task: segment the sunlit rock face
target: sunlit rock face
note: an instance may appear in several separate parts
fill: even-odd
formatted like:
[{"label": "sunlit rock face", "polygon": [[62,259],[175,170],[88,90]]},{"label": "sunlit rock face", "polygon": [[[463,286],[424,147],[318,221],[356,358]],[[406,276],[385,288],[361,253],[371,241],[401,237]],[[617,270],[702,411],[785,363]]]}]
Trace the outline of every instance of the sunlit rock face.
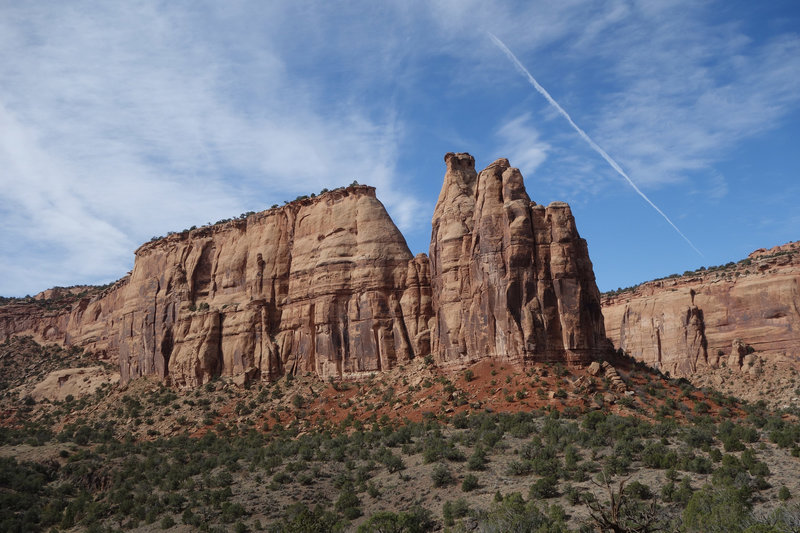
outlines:
[{"label": "sunlit rock face", "polygon": [[[411,338],[405,323],[418,323],[418,316],[404,316],[402,302],[415,261],[403,238],[370,187],[360,186],[325,193],[321,197],[298,202],[181,238],[140,248],[129,285],[139,288],[128,293],[123,313],[131,322],[131,327],[122,326],[119,339],[123,379],[151,373],[161,374],[177,385],[196,386],[216,375],[245,374],[271,380],[288,372],[313,372],[323,377],[351,377],[392,367],[415,356],[416,329]],[[408,313],[425,308],[406,299]],[[416,290],[423,290],[417,277]]]},{"label": "sunlit rock face", "polygon": [[581,364],[601,356],[607,348],[598,294],[585,241],[580,238],[568,205],[556,202],[546,208],[529,201],[520,172],[502,158],[477,174],[472,155],[449,153],[443,187],[434,212],[430,253],[413,256],[371,186],[341,188],[239,219],[171,235],[138,248],[133,271],[102,294],[81,300],[65,310],[51,312],[27,304],[0,307],[0,338],[27,333],[41,340],[81,346],[107,359],[118,359],[122,381],[153,374],[178,387],[195,387],[217,376],[236,376],[239,381],[275,379],[287,373],[312,372],[323,378],[352,378],[389,369],[417,357],[431,355],[441,366],[458,367],[485,358],[513,361],[556,361]]},{"label": "sunlit rock face", "polygon": [[769,250],[759,249],[742,262],[718,269],[698,271],[687,275],[648,282],[632,290],[603,297],[603,309],[609,337],[615,345],[640,360],[676,376],[689,376],[704,368],[713,368],[723,364],[735,369],[742,366],[742,344],[748,345],[762,356],[795,359],[800,357],[800,243],[789,243]]},{"label": "sunlit rock face", "polygon": [[485,357],[514,361],[560,361],[570,363],[584,363],[602,355],[607,348],[597,288],[585,241],[579,237],[569,205],[556,201],[546,208],[533,203],[526,193],[522,176],[506,159],[499,159],[477,174],[473,158],[468,154],[449,154],[445,157],[447,172],[434,214],[430,256],[434,321],[431,329],[432,351],[441,365],[462,366]]}]

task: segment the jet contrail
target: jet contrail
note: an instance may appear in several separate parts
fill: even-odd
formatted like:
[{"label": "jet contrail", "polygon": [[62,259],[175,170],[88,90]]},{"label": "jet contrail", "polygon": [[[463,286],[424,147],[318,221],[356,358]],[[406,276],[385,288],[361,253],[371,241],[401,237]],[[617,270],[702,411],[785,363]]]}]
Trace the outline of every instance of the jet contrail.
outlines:
[{"label": "jet contrail", "polygon": [[661,209],[652,202],[638,187],[631,179],[614,159],[613,159],[578,126],[569,115],[533,77],[525,67],[502,41],[492,33],[487,32],[489,36],[497,47],[512,61],[518,71],[525,76],[531,84],[540,94],[544,96],[551,106],[555,108],[590,146],[594,150],[619,174],[623,177],[634,190],[667,221],[684,240],[702,257],[705,257],[702,253],[680,230]]}]

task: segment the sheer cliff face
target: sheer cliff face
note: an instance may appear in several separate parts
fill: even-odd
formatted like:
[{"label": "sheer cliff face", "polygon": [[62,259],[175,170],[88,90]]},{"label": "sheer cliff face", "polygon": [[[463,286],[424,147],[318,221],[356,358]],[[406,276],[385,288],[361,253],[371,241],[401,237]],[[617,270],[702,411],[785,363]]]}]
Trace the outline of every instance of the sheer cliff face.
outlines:
[{"label": "sheer cliff face", "polygon": [[649,282],[629,291],[603,298],[603,311],[609,335],[615,346],[624,350],[637,359],[677,376],[690,376],[704,368],[713,368],[730,359],[737,361],[729,366],[742,366],[739,354],[730,354],[738,341],[749,345],[762,355],[795,358],[800,357],[800,253],[800,243],[791,243],[771,250],[757,250],[745,261],[721,269],[698,272],[691,275]]},{"label": "sheer cliff face", "polygon": [[529,201],[520,172],[504,159],[497,160],[479,174],[475,172],[472,155],[451,153],[446,155],[447,172],[434,214],[430,255],[433,303],[432,350],[440,364],[461,366],[486,356],[513,361],[560,361],[581,364],[601,355],[607,347],[597,289],[585,241],[579,237],[569,206],[559,202],[545,208]]},{"label": "sheer cliff face", "polygon": [[[387,369],[413,356],[416,336],[410,338],[401,302],[408,285],[406,279],[415,264],[403,238],[370,187],[355,187],[299,202],[239,221],[190,234],[189,238],[156,243],[139,249],[122,313],[119,350],[123,380],[150,373],[169,377],[174,384],[193,386],[207,381],[215,374],[275,378],[287,372],[315,372],[321,376],[350,376]],[[416,326],[419,317],[409,316],[408,321]],[[422,308],[408,304],[409,313]]]},{"label": "sheer cliff face", "polygon": [[500,159],[478,175],[470,154],[448,154],[446,179],[434,214],[430,256],[412,254],[371,187],[349,187],[227,223],[170,236],[137,249],[134,270],[100,297],[82,300],[66,312],[47,312],[19,306],[0,307],[0,337],[29,333],[44,341],[78,345],[109,358],[118,358],[123,382],[142,375],[156,375],[177,386],[197,386],[217,375],[269,380],[290,372],[313,372],[322,377],[352,377],[388,369],[412,358],[431,354],[443,366],[461,366],[485,357],[524,362],[541,360],[582,363],[600,354],[606,347],[598,294],[585,243],[578,235],[568,205],[557,202],[546,208],[532,204],[525,191],[521,174]]}]

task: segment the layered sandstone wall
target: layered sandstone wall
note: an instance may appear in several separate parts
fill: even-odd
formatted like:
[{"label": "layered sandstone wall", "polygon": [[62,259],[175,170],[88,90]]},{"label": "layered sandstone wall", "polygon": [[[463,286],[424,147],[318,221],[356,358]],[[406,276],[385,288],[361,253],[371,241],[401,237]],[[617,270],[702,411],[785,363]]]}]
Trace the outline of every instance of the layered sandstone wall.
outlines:
[{"label": "layered sandstone wall", "polygon": [[371,187],[357,185],[237,220],[168,237],[138,248],[133,272],[100,298],[81,300],[65,313],[18,305],[0,308],[0,331],[5,338],[14,334],[32,334],[40,341],[74,344],[119,360],[122,381],[153,373],[180,386],[197,386],[217,375],[243,375],[273,379],[287,372],[311,371],[323,376],[347,377],[387,369],[418,354],[420,349],[428,350],[427,323],[430,317],[430,284],[426,258],[414,258]]},{"label": "layered sandstone wall", "polygon": [[578,234],[570,209],[565,203],[555,202],[546,208],[532,202],[526,193],[522,176],[506,159],[498,159],[479,174],[475,170],[472,155],[451,153],[446,156],[447,172],[434,214],[430,255],[434,319],[431,331],[433,353],[442,365],[462,366],[485,356],[512,361],[564,361],[570,363],[584,363],[601,356],[606,346],[599,296],[586,243]]},{"label": "layered sandstone wall", "polygon": [[339,189],[237,220],[168,236],[138,248],[133,272],[98,296],[82,299],[60,312],[18,303],[0,308],[0,338],[27,333],[42,341],[78,345],[103,357],[119,359],[121,381],[153,374],[177,386],[197,386],[219,375],[251,379],[274,379],[288,372],[313,372],[322,377],[348,378],[385,370],[419,356],[432,354],[441,365],[458,366],[486,357],[519,361],[549,360],[580,364],[598,356],[607,348],[597,290],[585,241],[579,237],[568,205],[557,202],[546,208],[529,201],[520,172],[499,159],[478,175],[470,154],[448,154],[445,180],[433,220],[430,261],[423,253],[413,258],[404,239],[369,186],[357,186]]},{"label": "layered sandstone wall", "polygon": [[140,248],[130,284],[139,289],[129,294],[122,312],[124,323],[119,340],[123,379],[146,374],[169,375],[175,384],[192,386],[207,381],[214,375],[260,374],[266,380],[288,372],[311,371],[323,376],[347,377],[389,368],[415,355],[400,302],[406,290],[409,266],[414,260],[404,240],[370,187],[360,186],[327,193],[319,198],[294,203],[182,239]]},{"label": "layered sandstone wall", "polygon": [[745,260],[720,268],[695,272],[689,275],[648,282],[631,290],[603,297],[603,310],[607,334],[614,344],[636,358],[677,376],[689,376],[705,367],[712,368],[728,362],[734,341],[738,339],[760,353],[795,359],[800,358],[800,243],[791,243],[771,250],[758,250]]}]

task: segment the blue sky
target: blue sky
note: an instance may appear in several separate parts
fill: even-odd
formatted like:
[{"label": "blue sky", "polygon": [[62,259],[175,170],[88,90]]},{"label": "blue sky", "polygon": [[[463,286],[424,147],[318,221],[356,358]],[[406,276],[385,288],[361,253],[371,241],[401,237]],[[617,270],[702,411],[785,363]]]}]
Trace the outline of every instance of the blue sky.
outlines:
[{"label": "blue sky", "polygon": [[[501,156],[522,170],[531,199],[546,204],[557,199],[571,204],[581,235],[587,239],[600,289],[606,290],[689,269],[739,259],[751,251],[800,238],[800,5],[795,1],[626,1],[492,2],[487,0],[374,2],[2,2],[0,10],[0,295],[26,295],[53,286],[114,281],[133,267],[133,250],[151,237],[233,216],[355,180],[373,185],[414,252],[428,252],[431,216],[444,172],[443,155],[449,151],[470,151],[481,168]],[[609,154],[704,254],[700,257],[565,121],[514,67],[488,36],[488,31],[500,38],[587,134]]]}]

